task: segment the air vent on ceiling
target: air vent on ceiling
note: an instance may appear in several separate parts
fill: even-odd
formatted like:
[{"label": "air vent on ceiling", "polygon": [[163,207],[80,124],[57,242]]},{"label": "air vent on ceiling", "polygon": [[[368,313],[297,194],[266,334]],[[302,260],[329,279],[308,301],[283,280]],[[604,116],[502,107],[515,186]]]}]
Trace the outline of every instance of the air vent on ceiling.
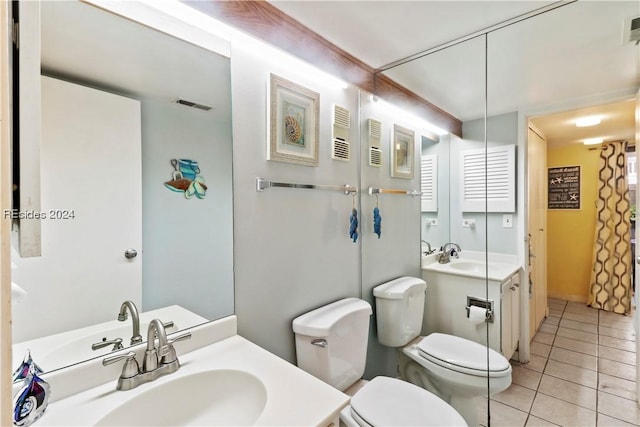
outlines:
[{"label": "air vent on ceiling", "polygon": [[350,144],[348,141],[350,125],[350,121],[351,113],[345,108],[334,104],[333,119],[332,152],[331,157],[333,160],[350,161]]},{"label": "air vent on ceiling", "polygon": [[368,134],[369,164],[370,166],[381,167],[383,162],[382,157],[382,150],[380,149],[381,143],[381,136],[382,132],[381,129],[382,123],[375,119],[370,118],[367,120]]},{"label": "air vent on ceiling", "polygon": [[212,107],[205,105],[197,103],[183,99],[178,98],[176,101],[178,104],[193,108],[196,108],[201,110],[208,111],[212,109]]}]

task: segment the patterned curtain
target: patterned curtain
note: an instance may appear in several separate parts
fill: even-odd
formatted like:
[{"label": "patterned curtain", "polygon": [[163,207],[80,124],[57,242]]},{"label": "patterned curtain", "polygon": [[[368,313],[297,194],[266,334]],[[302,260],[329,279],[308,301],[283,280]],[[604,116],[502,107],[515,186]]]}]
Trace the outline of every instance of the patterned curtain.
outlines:
[{"label": "patterned curtain", "polygon": [[591,276],[589,305],[593,307],[622,314],[629,314],[631,310],[632,291],[632,273],[630,207],[630,203],[626,178],[626,157],[627,141],[619,141],[605,144],[601,151],[599,163],[599,179],[598,198],[596,202],[597,213],[593,262],[593,268]]}]

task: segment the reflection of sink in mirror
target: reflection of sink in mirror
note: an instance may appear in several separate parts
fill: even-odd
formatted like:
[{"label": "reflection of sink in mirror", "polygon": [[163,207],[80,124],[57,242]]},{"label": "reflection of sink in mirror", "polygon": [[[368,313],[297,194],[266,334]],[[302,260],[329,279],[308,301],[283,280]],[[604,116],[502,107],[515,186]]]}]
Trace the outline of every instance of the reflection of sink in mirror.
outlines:
[{"label": "reflection of sink in mirror", "polygon": [[486,264],[478,262],[472,261],[452,261],[450,267],[456,270],[460,270],[482,274],[486,271]]},{"label": "reflection of sink in mirror", "polygon": [[503,254],[489,253],[488,258],[488,268],[487,270],[486,255],[482,252],[463,250],[459,254],[459,258],[451,258],[449,263],[441,264],[438,261],[438,254],[422,257],[422,270],[431,271],[459,276],[463,276],[479,278],[484,278],[486,273],[488,273],[488,279],[502,281],[519,268],[516,256]]},{"label": "reflection of sink in mirror", "polygon": [[[34,361],[46,372],[60,368],[80,361],[104,355],[111,352],[113,348],[111,345],[94,351],[91,346],[104,340],[121,338],[123,347],[129,347],[132,333],[132,322],[130,318],[122,322],[115,320],[106,322],[83,328],[19,343],[13,345],[13,357],[14,365],[21,360],[26,350],[30,349]],[[206,322],[206,319],[177,305],[173,305],[164,308],[145,312],[140,314],[140,330],[144,340],[146,340],[146,333],[149,322],[155,318],[159,319],[164,322],[172,321],[174,325],[167,328],[167,334]],[[114,310],[114,320],[117,316],[117,306]]]},{"label": "reflection of sink in mirror", "polygon": [[[264,385],[255,375],[239,370],[220,369],[201,372],[177,378],[136,396],[112,411],[97,422],[96,426],[120,426],[143,425],[164,426],[187,425],[253,425],[258,418],[266,405],[267,393]],[[141,411],[140,408],[154,408],[154,411]]]}]

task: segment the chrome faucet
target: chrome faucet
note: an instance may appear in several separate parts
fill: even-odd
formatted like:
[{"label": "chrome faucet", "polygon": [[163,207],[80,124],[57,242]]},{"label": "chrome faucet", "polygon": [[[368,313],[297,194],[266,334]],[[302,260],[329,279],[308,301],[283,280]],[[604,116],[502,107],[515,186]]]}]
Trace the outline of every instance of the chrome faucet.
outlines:
[{"label": "chrome faucet", "polygon": [[450,257],[458,258],[459,257],[458,253],[462,251],[459,245],[455,243],[446,243],[442,248],[442,252],[437,259],[440,264],[445,264],[450,262]]},{"label": "chrome faucet", "polygon": [[[136,353],[132,351],[125,354],[117,355],[105,358],[102,362],[103,367],[119,361],[125,360],[121,374],[118,380],[117,389],[125,391],[132,389],[140,385],[154,380],[164,375],[171,374],[179,369],[180,364],[173,344],[177,341],[191,338],[191,333],[187,332],[174,337],[170,339],[167,338],[165,328],[162,322],[158,319],[153,319],[149,325],[147,335],[147,348],[145,352],[142,369],[141,370],[136,358]],[[155,339],[156,335],[158,340],[157,347],[155,344]]]},{"label": "chrome faucet", "polygon": [[106,347],[110,345],[114,345],[111,351],[116,351],[124,348],[122,344],[122,339],[120,338],[109,340],[108,341],[106,337],[104,337],[101,342],[96,343],[92,344],[91,348],[95,351],[102,348]]},{"label": "chrome faucet", "polygon": [[[428,247],[427,251],[422,251],[422,254],[424,255],[428,255],[432,253],[432,248],[429,242],[425,241],[426,240],[421,240],[421,247],[423,244],[426,245]],[[422,250],[422,246],[421,249]]]},{"label": "chrome faucet", "polygon": [[128,300],[123,302],[120,308],[120,311],[118,315],[118,321],[126,321],[128,317],[127,312],[127,308],[130,314],[131,312],[132,324],[133,329],[130,343],[132,345],[142,342],[142,337],[140,334],[139,317],[137,308],[133,302]]}]

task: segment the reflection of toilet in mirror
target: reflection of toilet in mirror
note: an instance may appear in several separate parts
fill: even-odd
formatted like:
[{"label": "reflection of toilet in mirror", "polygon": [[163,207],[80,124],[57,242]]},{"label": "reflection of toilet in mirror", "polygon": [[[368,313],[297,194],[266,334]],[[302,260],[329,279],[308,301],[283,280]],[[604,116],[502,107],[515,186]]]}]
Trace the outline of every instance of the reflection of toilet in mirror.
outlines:
[{"label": "reflection of toilet in mirror", "polygon": [[369,319],[372,313],[371,307],[367,302],[357,298],[346,298],[316,309],[300,316],[293,321],[293,330],[295,334],[297,365],[304,370],[327,383],[352,396],[350,404],[340,412],[340,423],[350,427],[379,425],[384,426],[454,426],[465,425],[465,421],[455,409],[433,393],[402,380],[382,376],[376,377],[363,385],[362,377],[365,367],[369,329]]},{"label": "reflection of toilet in mirror", "polygon": [[[463,416],[469,425],[478,425],[476,403],[474,398],[502,392],[511,385],[511,367],[508,360],[499,353],[480,344],[460,337],[438,333],[433,333],[425,337],[419,336],[422,325],[426,287],[426,283],[420,278],[402,277],[378,286],[373,290],[376,302],[377,333],[379,342],[383,345],[398,348],[399,370],[401,378],[425,388],[449,403]],[[486,393],[488,381],[490,385],[490,392]]]}]

